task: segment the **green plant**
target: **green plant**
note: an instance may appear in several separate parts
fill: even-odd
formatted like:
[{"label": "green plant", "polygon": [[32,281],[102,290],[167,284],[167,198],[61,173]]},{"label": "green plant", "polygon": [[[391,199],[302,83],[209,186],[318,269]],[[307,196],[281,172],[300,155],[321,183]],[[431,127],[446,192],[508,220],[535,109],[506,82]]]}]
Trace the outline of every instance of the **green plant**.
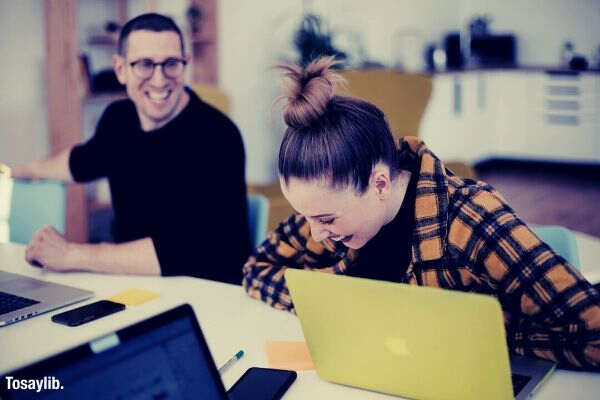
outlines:
[{"label": "green plant", "polygon": [[337,60],[344,61],[347,57],[346,53],[338,49],[333,46],[333,34],[324,25],[323,21],[318,15],[312,14],[307,14],[303,19],[298,30],[294,36],[294,44],[299,53],[300,57],[299,64],[305,66],[318,57],[334,55]]}]

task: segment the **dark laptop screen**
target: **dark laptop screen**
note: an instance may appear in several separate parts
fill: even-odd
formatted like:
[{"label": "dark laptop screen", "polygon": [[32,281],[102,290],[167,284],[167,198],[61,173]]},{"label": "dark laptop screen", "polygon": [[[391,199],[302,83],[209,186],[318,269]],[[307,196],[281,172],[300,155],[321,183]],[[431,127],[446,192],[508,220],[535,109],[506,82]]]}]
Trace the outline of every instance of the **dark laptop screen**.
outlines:
[{"label": "dark laptop screen", "polygon": [[[79,399],[83,398],[112,399],[214,399],[221,400],[226,399],[224,389],[214,363],[191,308],[186,305],[167,312],[108,336],[101,340],[74,349],[16,372],[12,376],[12,387],[8,389],[10,374],[3,378],[2,398],[25,399]],[[16,380],[20,380],[25,386],[33,380],[44,387],[39,393],[36,389],[23,390],[19,381],[20,390],[15,388]],[[53,389],[59,385],[64,389]]]}]

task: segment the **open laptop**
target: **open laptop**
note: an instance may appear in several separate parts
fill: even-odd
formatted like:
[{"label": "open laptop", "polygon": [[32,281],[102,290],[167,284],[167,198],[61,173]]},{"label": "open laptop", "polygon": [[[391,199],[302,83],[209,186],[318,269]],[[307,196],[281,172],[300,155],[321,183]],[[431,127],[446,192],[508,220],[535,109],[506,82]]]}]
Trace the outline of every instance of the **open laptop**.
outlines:
[{"label": "open laptop", "polygon": [[0,271],[0,327],[32,317],[58,308],[84,300],[93,296],[93,292],[72,287],[27,277],[23,275]]},{"label": "open laptop", "polygon": [[[5,373],[1,379],[0,394],[1,399],[176,399],[228,400],[227,394],[191,305],[185,304],[143,321],[16,371]],[[42,391],[8,389],[7,377],[11,377],[11,382],[19,380],[38,380],[43,386]]]},{"label": "open laptop", "polygon": [[[357,278],[288,268],[284,275],[317,372],[323,380],[416,399],[500,399],[526,399],[554,369],[555,363],[534,359],[514,358],[515,363],[509,363],[502,312],[497,299],[489,296]],[[515,392],[511,383],[511,368],[516,377]]]}]

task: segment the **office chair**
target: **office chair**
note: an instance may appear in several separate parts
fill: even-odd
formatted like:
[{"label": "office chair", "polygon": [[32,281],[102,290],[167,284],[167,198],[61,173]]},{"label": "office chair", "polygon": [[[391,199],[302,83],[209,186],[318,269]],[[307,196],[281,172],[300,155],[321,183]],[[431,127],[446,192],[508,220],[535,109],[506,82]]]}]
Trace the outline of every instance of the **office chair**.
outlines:
[{"label": "office chair", "polygon": [[[339,74],[346,80],[347,86],[341,85],[337,88],[341,93],[358,97],[374,104],[384,112],[395,140],[406,135],[418,136],[420,125],[432,92],[433,79],[430,75],[409,73],[388,69],[359,69],[343,71]],[[476,179],[476,172],[471,166],[459,160],[444,160],[444,164],[456,174],[463,177]]]},{"label": "office chair", "polygon": [[230,109],[230,103],[228,95],[219,87],[211,84],[206,84],[198,83],[191,86],[195,93],[205,102],[211,105],[226,115],[229,115]]},{"label": "office chair", "polygon": [[550,246],[555,252],[563,257],[572,265],[577,269],[580,269],[580,265],[579,254],[575,236],[570,230],[561,226],[530,226],[531,230],[544,242]]},{"label": "office chair", "polygon": [[432,77],[424,74],[414,74],[388,69],[359,69],[343,71],[339,74],[347,81],[347,86],[343,86],[337,88],[341,93],[356,96],[374,104],[382,110],[388,120],[393,135],[397,138],[408,135],[417,136],[421,119],[424,113],[432,91]]},{"label": "office chair", "polygon": [[266,237],[269,211],[269,201],[265,196],[258,194],[248,194],[248,223],[251,243],[254,249],[263,242]]},{"label": "office chair", "polygon": [[35,231],[46,225],[51,225],[63,234],[65,230],[66,202],[66,189],[63,183],[55,181],[27,181],[14,179],[11,203],[11,212],[8,220],[9,228],[9,237],[11,242],[27,244]]}]

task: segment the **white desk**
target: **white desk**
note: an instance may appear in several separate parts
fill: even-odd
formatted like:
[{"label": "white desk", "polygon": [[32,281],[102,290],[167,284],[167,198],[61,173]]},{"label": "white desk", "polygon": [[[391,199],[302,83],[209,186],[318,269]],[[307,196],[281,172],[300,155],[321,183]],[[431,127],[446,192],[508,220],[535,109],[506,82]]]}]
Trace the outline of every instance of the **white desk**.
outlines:
[{"label": "white desk", "polygon": [[[304,340],[299,322],[293,314],[277,310],[248,297],[241,287],[193,278],[179,277],[172,278],[113,276],[83,273],[73,273],[63,274],[48,272],[28,266],[24,259],[24,246],[0,244],[0,268],[51,281],[68,284],[95,291],[96,295],[90,302],[109,297],[129,288],[139,288],[160,292],[160,298],[93,322],[73,328],[53,323],[49,318],[58,311],[44,314],[0,329],[0,374],[80,344],[153,315],[182,303],[189,303],[193,306],[216,363],[220,365],[240,349],[245,351],[245,356],[223,375],[223,379],[227,389],[251,366],[268,366],[264,347],[266,340]],[[535,399],[597,399],[600,392],[600,374],[580,372],[557,371],[536,395]],[[329,383],[319,379],[314,371],[299,372],[297,380],[286,394],[284,399],[381,399],[394,397]],[[582,265],[587,265],[593,255],[600,256],[600,240],[583,241],[585,248],[581,255]]]}]

